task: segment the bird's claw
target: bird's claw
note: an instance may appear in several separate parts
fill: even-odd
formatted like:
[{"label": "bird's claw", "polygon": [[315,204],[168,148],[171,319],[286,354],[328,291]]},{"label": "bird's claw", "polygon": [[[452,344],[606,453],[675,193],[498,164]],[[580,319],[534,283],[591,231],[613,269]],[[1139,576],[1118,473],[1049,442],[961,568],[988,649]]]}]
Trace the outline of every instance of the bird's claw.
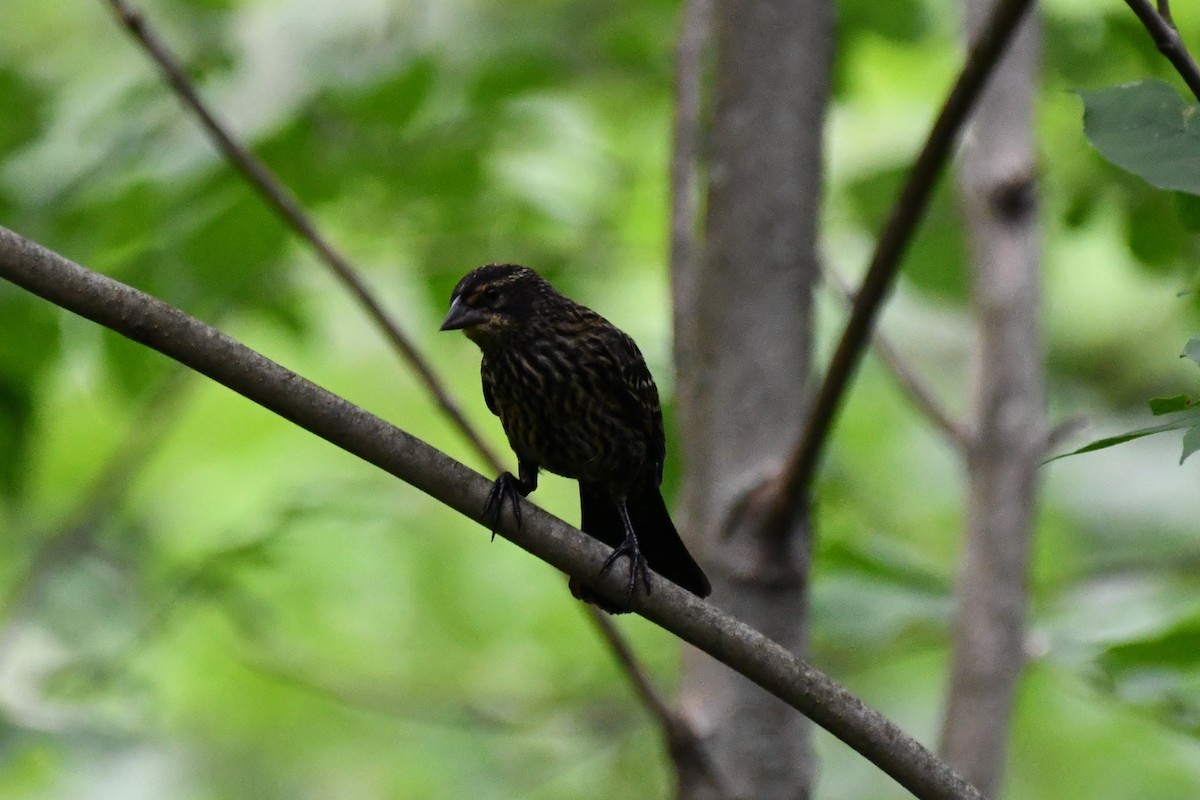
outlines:
[{"label": "bird's claw", "polygon": [[506,502],[511,506],[518,531],[522,523],[521,517],[520,500],[526,493],[522,491],[522,482],[509,472],[502,472],[494,483],[485,503],[483,514],[483,518],[488,527],[492,532],[493,541],[499,526],[500,518]]},{"label": "bird's claw", "polygon": [[627,602],[631,607],[637,591],[637,585],[640,581],[647,595],[651,594],[651,582],[645,559],[642,555],[637,545],[636,540],[627,538],[607,557],[601,568],[600,573],[602,574],[606,571],[621,557],[628,557],[630,561],[628,584],[628,595]]}]

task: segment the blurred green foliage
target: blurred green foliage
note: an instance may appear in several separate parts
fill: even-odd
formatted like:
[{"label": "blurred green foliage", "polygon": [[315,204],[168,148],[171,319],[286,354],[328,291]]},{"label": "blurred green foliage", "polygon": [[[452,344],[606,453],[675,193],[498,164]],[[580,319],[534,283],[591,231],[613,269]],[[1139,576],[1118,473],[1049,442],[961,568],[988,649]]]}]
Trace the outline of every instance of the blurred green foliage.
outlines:
[{"label": "blurred green foliage", "polygon": [[[420,495],[224,391],[7,285],[0,285],[0,533],[0,798],[665,797],[671,781],[660,739],[558,574]],[[279,0],[156,0],[143,10],[182,55],[206,98],[288,184],[433,359],[471,416],[502,451],[501,431],[481,403],[474,347],[435,330],[453,281],[478,262],[513,259],[536,267],[637,337],[670,401],[669,297],[666,282],[666,183],[675,2],[283,2]],[[354,305],[215,153],[102,5],[8,0],[0,56],[0,223],[216,323],[259,350],[471,463],[479,462]],[[1030,659],[1013,738],[1012,797],[1189,797],[1200,793],[1197,463],[1176,467],[1173,442],[1149,440],[1048,466],[1032,584]],[[1051,0],[1042,8],[1049,46],[1039,107],[1052,410],[1060,419],[1085,409],[1099,434],[1144,424],[1144,398],[1175,393],[1194,376],[1172,356],[1196,328],[1195,235],[1178,202],[1105,163],[1085,144],[1078,92],[1155,76],[1171,80],[1166,64],[1123,4]],[[820,493],[812,659],[929,742],[940,714],[962,508],[961,466],[875,363],[868,363],[842,418]],[[873,236],[961,58],[957,6],[940,0],[842,1],[823,246],[830,264],[850,274],[862,268]],[[922,227],[885,325],[931,383],[962,407],[970,337],[961,222],[948,187]],[[821,736],[820,798],[907,796],[846,748]],[[669,690],[679,672],[680,646],[633,618],[621,621],[655,678]],[[571,484],[549,476],[536,500],[569,519],[576,515]],[[1185,40],[1200,43],[1200,11],[1174,9]],[[821,335],[832,337],[842,310],[822,303]]]}]

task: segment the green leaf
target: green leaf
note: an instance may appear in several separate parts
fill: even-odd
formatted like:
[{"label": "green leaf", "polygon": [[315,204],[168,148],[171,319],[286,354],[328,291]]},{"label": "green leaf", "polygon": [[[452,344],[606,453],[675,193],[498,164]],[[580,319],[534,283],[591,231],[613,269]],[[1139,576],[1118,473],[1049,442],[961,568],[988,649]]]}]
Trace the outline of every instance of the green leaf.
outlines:
[{"label": "green leaf", "polygon": [[1185,230],[1192,233],[1200,232],[1200,197],[1188,193],[1176,192],[1171,195],[1175,206],[1177,219]]},{"label": "green leaf", "polygon": [[1135,179],[1124,181],[1129,186],[1122,193],[1127,238],[1131,251],[1141,265],[1159,273],[1171,274],[1181,259],[1190,257],[1195,237],[1181,224],[1178,211],[1180,204],[1172,199],[1179,197],[1197,198],[1182,192],[1163,192],[1141,181]]},{"label": "green leaf", "polygon": [[1200,619],[1194,616],[1175,621],[1168,627],[1151,632],[1145,637],[1113,644],[1098,654],[1097,662],[1102,674],[1104,687],[1125,702],[1150,714],[1165,723],[1193,735],[1200,735],[1200,701],[1193,687],[1200,663]]},{"label": "green leaf", "polygon": [[1151,412],[1156,416],[1172,413],[1185,410],[1191,406],[1191,401],[1186,394],[1174,395],[1176,396],[1154,398],[1148,401]]},{"label": "green leaf", "polygon": [[1193,453],[1200,449],[1200,427],[1193,427],[1185,432],[1183,439],[1183,447],[1180,462],[1182,464]]},{"label": "green leaf", "polygon": [[1159,630],[1144,638],[1121,642],[1110,646],[1102,653],[1099,660],[1106,672],[1117,674],[1143,668],[1165,669],[1170,668],[1195,668],[1200,666],[1200,618],[1190,617],[1176,622],[1164,630]]},{"label": "green leaf", "polygon": [[1180,412],[1177,418],[1169,422],[1132,431],[1122,434],[1094,441],[1074,451],[1051,458],[1042,463],[1046,463],[1066,457],[1104,449],[1138,439],[1149,435],[1176,430],[1193,429],[1200,425],[1200,407],[1192,406],[1185,411]]},{"label": "green leaf", "polygon": [[1148,80],[1091,92],[1078,92],[1084,103],[1084,131],[1088,139],[1104,158],[1159,188],[1200,195],[1200,131],[1195,113],[1198,106],[1187,103],[1172,86],[1160,80]]},{"label": "green leaf", "polygon": [[1181,357],[1185,357],[1200,365],[1200,336],[1189,340],[1185,346],[1184,350]]}]

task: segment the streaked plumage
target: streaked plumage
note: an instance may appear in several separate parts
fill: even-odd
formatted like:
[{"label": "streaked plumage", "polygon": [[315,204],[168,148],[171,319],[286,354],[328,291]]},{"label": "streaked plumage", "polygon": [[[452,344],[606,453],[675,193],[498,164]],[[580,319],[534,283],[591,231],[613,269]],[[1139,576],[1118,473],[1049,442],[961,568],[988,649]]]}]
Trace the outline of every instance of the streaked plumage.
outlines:
[{"label": "streaked plumage", "polygon": [[[635,342],[601,316],[561,294],[532,270],[514,265],[485,265],[466,275],[455,288],[443,329],[460,329],[482,349],[482,390],[489,409],[498,416],[519,462],[519,479],[506,472],[498,478],[488,508],[497,518],[504,500],[534,491],[540,467],[580,482],[582,530],[617,549],[604,568],[622,555],[630,558],[630,599],[640,578],[649,587],[642,560],[659,573],[701,597],[710,593],[709,583],[680,540],[659,492],[666,449],[657,389]],[[573,592],[612,611],[626,610],[613,607],[573,582]]]}]

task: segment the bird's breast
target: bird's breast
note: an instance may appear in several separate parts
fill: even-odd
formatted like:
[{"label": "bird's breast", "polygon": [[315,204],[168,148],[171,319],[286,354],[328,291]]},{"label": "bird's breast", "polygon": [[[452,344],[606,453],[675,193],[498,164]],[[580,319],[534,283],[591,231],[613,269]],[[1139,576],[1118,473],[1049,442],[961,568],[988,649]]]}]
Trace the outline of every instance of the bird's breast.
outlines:
[{"label": "bird's breast", "polygon": [[512,448],[519,458],[566,477],[606,484],[640,481],[647,466],[646,421],[632,415],[618,393],[626,392],[620,370],[606,359],[581,349],[555,345],[551,342],[533,342],[524,346],[485,354],[482,377]]}]

